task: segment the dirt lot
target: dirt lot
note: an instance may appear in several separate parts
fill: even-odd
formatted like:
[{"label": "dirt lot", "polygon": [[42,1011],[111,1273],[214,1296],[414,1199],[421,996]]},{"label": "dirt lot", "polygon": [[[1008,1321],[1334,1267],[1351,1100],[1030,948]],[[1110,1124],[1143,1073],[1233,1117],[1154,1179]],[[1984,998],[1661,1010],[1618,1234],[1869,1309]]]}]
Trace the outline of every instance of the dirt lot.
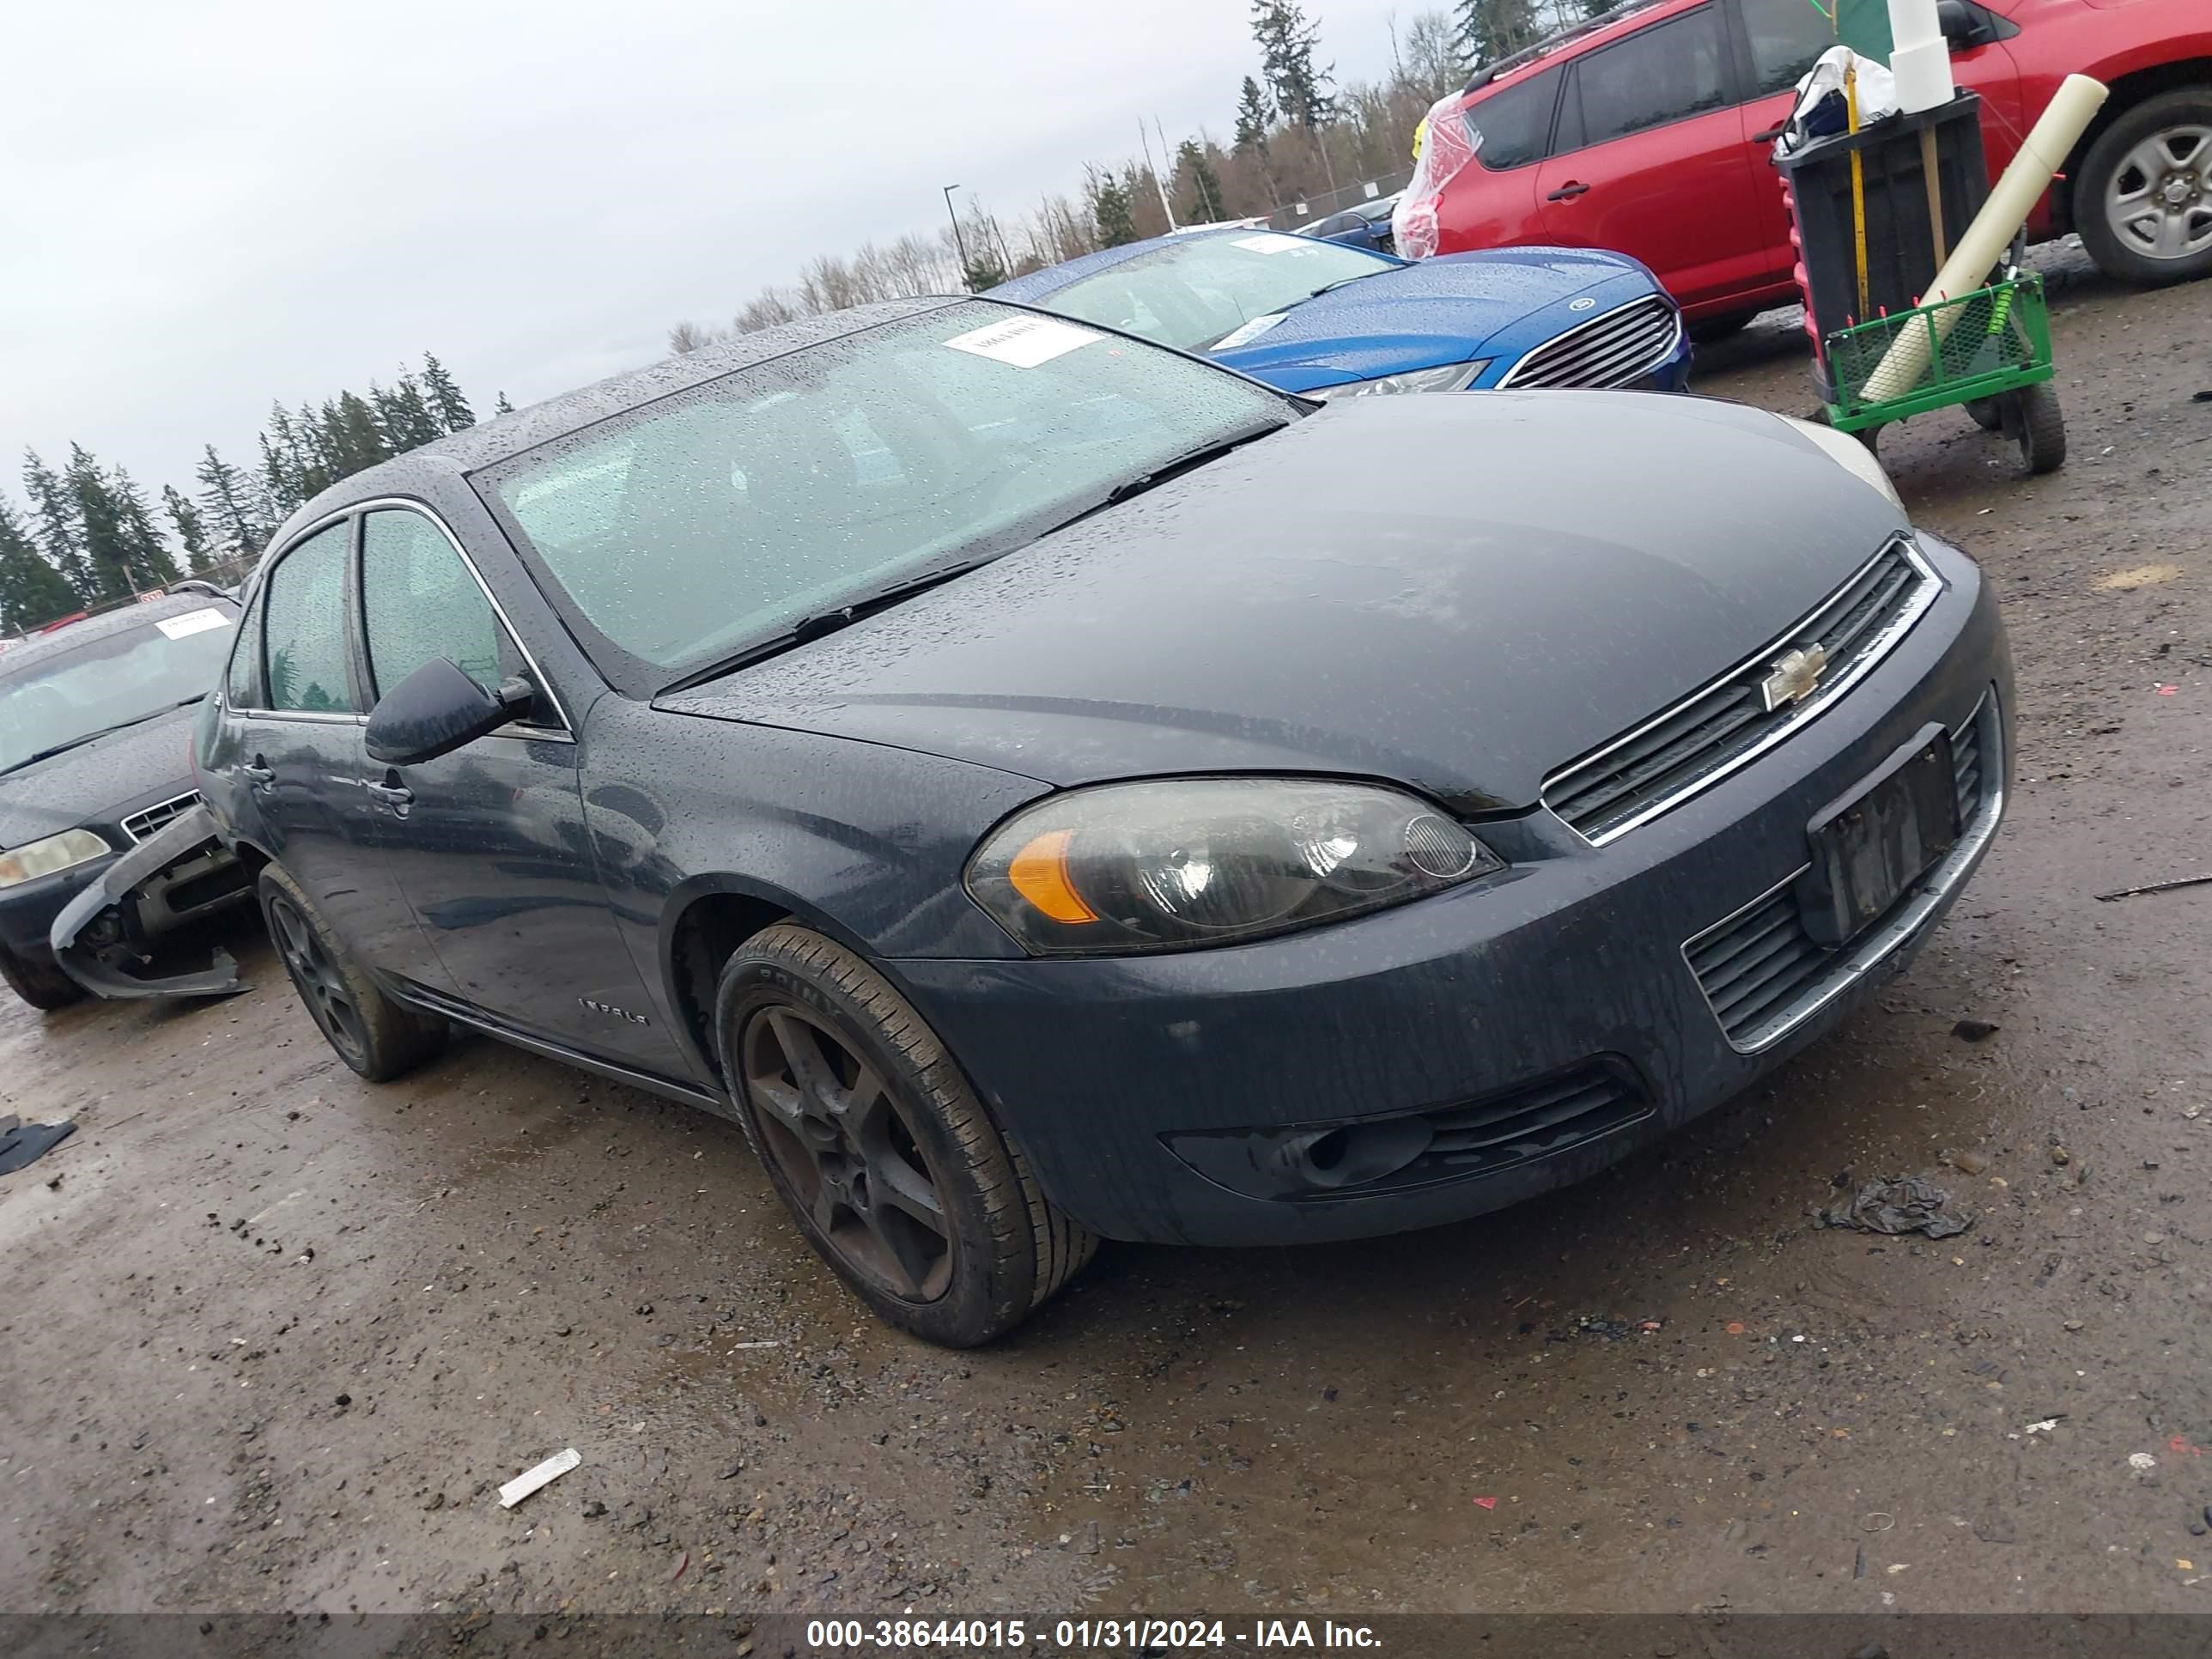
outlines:
[{"label": "dirt lot", "polygon": [[[0,1112],[79,1122],[73,1141],[0,1186],[0,1609],[28,1610],[491,1608],[1179,1611],[2197,1608],[2211,1607],[2212,1379],[2203,1334],[2212,1300],[2211,888],[2100,904],[2096,892],[2212,869],[2211,287],[2131,294],[2053,249],[2057,340],[2075,459],[2057,477],[2017,482],[2010,450],[1948,412],[1886,435],[1882,451],[1917,517],[1981,556],[2008,603],[2021,678],[2020,781],[2006,834],[1944,933],[1881,1006],[1693,1132],[1581,1189],[1440,1233],[1325,1249],[1209,1254],[1110,1247],[1069,1296],[1000,1348],[954,1357],[892,1336],[861,1316],[787,1226],[734,1128],[483,1042],[466,1042],[406,1085],[368,1088],[332,1060],[263,948],[240,947],[258,990],[227,1005],[0,1012]],[[1852,1179],[1930,1172],[1980,1214],[1963,1237],[1909,1243],[1814,1229],[1809,1215]],[[1703,389],[1802,413],[1811,399],[1792,319],[1778,317],[1704,357]],[[510,1513],[495,1486],[570,1444],[583,1466]]]}]

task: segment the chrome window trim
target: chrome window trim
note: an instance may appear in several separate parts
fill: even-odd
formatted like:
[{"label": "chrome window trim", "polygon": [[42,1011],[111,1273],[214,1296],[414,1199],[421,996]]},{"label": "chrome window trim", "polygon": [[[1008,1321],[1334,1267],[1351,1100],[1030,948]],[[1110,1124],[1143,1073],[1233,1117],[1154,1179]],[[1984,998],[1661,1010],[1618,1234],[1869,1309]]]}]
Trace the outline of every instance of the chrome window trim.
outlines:
[{"label": "chrome window trim", "polygon": [[[1529,362],[1540,354],[1550,352],[1578,334],[1604,324],[1623,311],[1644,304],[1656,298],[1672,305],[1669,297],[1656,289],[1651,293],[1641,295],[1584,321],[1542,343],[1523,354],[1498,382],[1495,390],[1516,390],[1515,379]],[[1615,386],[1639,378],[1671,355],[1681,341],[1685,326],[1680,307],[1674,307],[1673,328],[1658,352]],[[1607,388],[1532,388],[1542,390],[1605,389]]]},{"label": "chrome window trim", "polygon": [[[1994,687],[1985,692],[1969,719],[1949,732],[1954,740],[1970,727],[1978,727],[1984,790],[1982,805],[1951,849],[1890,920],[1879,925],[1857,947],[1844,954],[1802,995],[1769,1017],[1748,1042],[1727,1037],[1731,1050],[1754,1055],[1777,1044],[1872,972],[1908,940],[1963,880],[1994,837],[2006,802],[2002,725]],[[1694,948],[1780,895],[1811,868],[1809,862],[1681,945],[1683,962],[1718,1025],[1721,1018],[1692,965]]]},{"label": "chrome window trim", "polygon": [[1887,542],[1791,629],[1722,674],[1590,754],[1545,777],[1539,793],[1545,807],[1557,787],[1743,675],[1764,665],[1805,636],[1812,624],[1893,548],[1899,549],[1923,580],[1912,600],[1844,673],[1822,685],[1752,745],[1723,766],[1692,781],[1592,838],[1554,814],[1555,819],[1587,846],[1603,848],[1729,777],[1790,738],[1847,693],[1881,664],[1934,604],[1946,584],[1908,531]]}]

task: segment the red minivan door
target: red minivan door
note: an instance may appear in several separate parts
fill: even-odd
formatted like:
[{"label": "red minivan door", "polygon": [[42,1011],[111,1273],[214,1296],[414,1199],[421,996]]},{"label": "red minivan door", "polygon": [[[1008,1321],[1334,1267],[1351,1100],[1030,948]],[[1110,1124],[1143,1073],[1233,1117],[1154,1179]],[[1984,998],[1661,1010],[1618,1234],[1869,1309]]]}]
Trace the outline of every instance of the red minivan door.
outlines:
[{"label": "red minivan door", "polygon": [[1643,260],[1684,307],[1709,313],[1725,309],[1767,278],[1766,221],[1754,188],[1773,189],[1771,179],[1754,176],[1754,157],[1733,103],[1724,21],[1716,0],[1579,56],[1570,64],[1551,157],[1540,165],[1537,182],[1547,239],[1560,244],[1617,251]]}]

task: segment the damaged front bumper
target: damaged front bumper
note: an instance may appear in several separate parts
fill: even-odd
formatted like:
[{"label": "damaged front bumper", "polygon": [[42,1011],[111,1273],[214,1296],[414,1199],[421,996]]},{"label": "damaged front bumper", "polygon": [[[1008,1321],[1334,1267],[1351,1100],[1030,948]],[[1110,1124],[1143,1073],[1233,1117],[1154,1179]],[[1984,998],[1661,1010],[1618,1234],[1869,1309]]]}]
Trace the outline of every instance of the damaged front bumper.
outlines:
[{"label": "damaged front bumper", "polygon": [[203,805],[185,812],[119,857],[58,915],[49,937],[56,961],[75,981],[98,997],[112,1000],[231,995],[246,988],[229,953],[216,946],[208,969],[164,976],[149,976],[141,971],[152,963],[150,942],[190,921],[241,900],[248,890],[243,870],[219,839],[211,815]]}]

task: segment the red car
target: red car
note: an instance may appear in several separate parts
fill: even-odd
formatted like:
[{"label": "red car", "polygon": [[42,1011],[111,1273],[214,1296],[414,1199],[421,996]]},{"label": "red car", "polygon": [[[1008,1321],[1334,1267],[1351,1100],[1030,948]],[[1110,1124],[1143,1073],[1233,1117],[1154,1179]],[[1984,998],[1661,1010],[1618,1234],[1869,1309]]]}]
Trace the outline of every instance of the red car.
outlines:
[{"label": "red car", "polygon": [[[1620,10],[1485,70],[1432,115],[1422,165],[1396,210],[1395,229],[1401,258],[1520,244],[1560,244],[1620,251],[1646,263],[1680,302],[1699,338],[1718,337],[1765,308],[1796,299],[1785,194],[1769,159],[1771,142],[1792,109],[1794,84],[1834,39],[1828,20],[1805,0],[1632,0]],[[1957,81],[1984,98],[1985,152],[1994,177],[2067,73],[2087,72],[2111,87],[2111,97],[2030,224],[2038,240],[2074,230],[2104,270],[2134,283],[2167,283],[2212,273],[2212,4],[2206,0],[1940,0]]]}]

